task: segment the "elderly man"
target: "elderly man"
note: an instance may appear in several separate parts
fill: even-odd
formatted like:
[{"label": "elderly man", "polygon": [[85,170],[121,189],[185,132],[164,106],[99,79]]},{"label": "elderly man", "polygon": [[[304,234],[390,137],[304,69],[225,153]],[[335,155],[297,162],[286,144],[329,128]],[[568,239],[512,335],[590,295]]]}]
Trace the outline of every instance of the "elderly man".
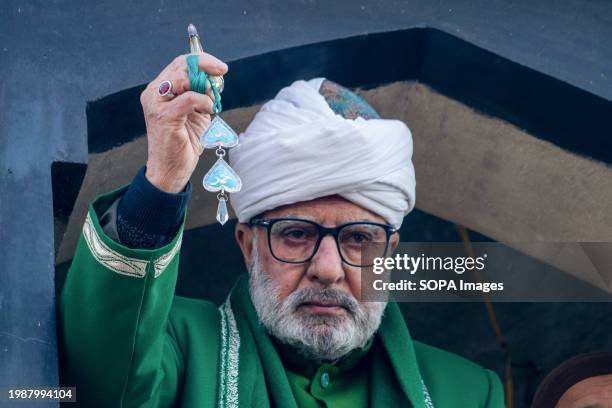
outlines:
[{"label": "elderly man", "polygon": [[[249,273],[239,279],[223,305],[174,296],[186,204],[191,193],[190,179],[202,150],[199,138],[210,122],[212,96],[191,91],[184,56],[178,56],[140,95],[147,123],[148,161],[130,184],[96,198],[89,207],[82,234],[60,298],[64,384],[77,386],[77,399],[83,407],[416,407],[503,407],[503,391],[497,375],[464,359],[412,340],[396,303],[360,302],[361,244],[382,241],[391,252],[399,240],[397,231],[404,217],[414,206],[414,172],[411,161],[412,141],[408,128],[400,121],[381,119],[367,103],[349,91],[326,80],[296,81],[263,107],[231,153],[231,164],[243,180],[243,190],[230,198],[239,221],[234,231]],[[227,66],[209,54],[199,54],[199,69],[214,75],[225,74]],[[172,80],[175,97],[160,96],[157,87],[164,80]]]}]

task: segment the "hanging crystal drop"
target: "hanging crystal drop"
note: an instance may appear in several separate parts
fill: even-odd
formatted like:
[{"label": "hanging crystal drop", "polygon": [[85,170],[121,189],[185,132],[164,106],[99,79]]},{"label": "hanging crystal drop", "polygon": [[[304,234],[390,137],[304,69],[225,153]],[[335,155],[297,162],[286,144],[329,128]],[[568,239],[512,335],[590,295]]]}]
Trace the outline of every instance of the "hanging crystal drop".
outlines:
[{"label": "hanging crystal drop", "polygon": [[228,212],[226,202],[226,198],[222,195],[219,199],[218,207],[216,217],[217,221],[222,225],[223,225],[227,222],[228,218]]}]

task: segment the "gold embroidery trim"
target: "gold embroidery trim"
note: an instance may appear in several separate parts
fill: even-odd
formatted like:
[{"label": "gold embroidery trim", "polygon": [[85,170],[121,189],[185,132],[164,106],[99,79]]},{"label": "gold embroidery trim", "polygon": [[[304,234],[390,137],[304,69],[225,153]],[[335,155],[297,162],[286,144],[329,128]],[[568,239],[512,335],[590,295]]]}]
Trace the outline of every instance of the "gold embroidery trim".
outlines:
[{"label": "gold embroidery trim", "polygon": [[141,278],[145,276],[148,261],[127,257],[110,248],[104,243],[94,227],[90,214],[88,212],[83,229],[83,235],[91,253],[96,260],[105,267],[114,272],[124,275]]}]

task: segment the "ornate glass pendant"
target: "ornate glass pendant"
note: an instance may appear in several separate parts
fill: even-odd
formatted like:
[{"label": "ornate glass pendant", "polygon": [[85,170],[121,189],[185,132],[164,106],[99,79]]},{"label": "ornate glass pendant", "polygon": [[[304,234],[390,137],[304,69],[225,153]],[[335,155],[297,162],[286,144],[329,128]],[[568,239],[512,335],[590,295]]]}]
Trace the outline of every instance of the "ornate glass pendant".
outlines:
[{"label": "ornate glass pendant", "polygon": [[242,184],[240,177],[238,175],[224,159],[226,152],[225,148],[230,148],[238,145],[238,137],[235,131],[222,119],[216,114],[210,125],[200,138],[200,141],[203,147],[209,149],[216,149],[216,154],[218,159],[205,175],[203,179],[203,186],[207,191],[218,192],[217,197],[219,201],[216,218],[218,222],[222,225],[228,220],[228,213],[226,203],[228,199],[227,193],[234,193],[240,191]]}]

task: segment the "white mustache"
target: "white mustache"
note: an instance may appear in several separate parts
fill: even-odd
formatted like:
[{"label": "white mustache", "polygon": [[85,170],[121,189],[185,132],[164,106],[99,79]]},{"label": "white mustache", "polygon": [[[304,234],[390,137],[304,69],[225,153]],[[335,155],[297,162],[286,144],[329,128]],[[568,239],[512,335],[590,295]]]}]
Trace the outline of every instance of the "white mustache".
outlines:
[{"label": "white mustache", "polygon": [[353,315],[356,313],[359,307],[358,303],[353,296],[343,291],[329,288],[321,289],[308,288],[306,289],[302,289],[289,295],[286,300],[286,304],[293,310],[304,304],[311,303],[324,303],[329,302],[343,307]]}]

